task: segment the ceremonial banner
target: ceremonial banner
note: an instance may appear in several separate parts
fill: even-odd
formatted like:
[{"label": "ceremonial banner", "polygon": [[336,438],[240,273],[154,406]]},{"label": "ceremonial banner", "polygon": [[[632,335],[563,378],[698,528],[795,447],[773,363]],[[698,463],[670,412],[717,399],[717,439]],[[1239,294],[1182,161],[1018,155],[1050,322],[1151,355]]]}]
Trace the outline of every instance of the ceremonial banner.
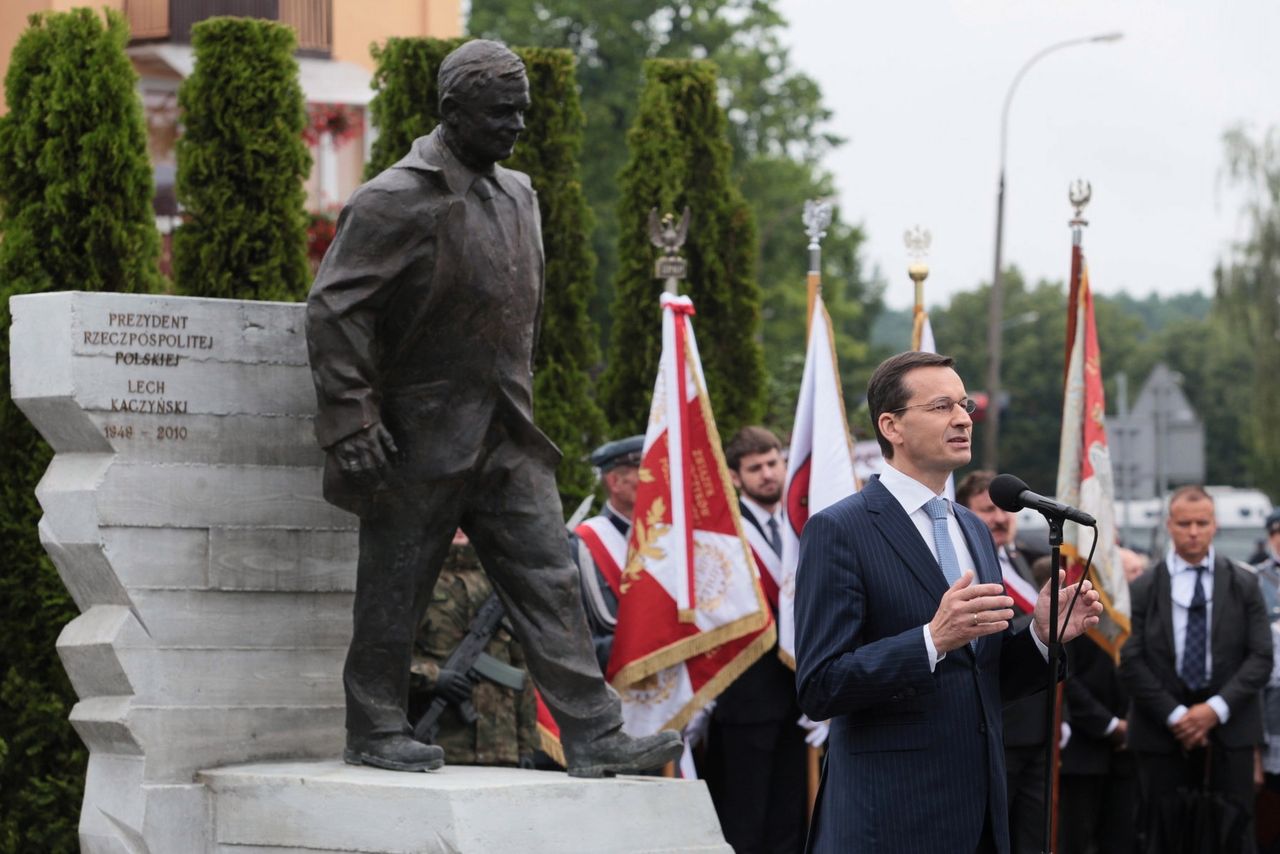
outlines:
[{"label": "ceremonial banner", "polygon": [[690,318],[695,311],[689,298],[663,294],[661,303],[663,310],[663,348],[643,450],[627,562],[620,581],[617,627],[606,676],[622,696],[627,731],[639,736],[683,724],[775,643],[776,631],[738,515],[738,507],[712,414]]},{"label": "ceremonial banner", "polygon": [[563,767],[567,767],[562,745],[560,739],[560,730],[549,710],[546,706],[539,692],[535,688],[536,710],[536,726],[542,751]]},{"label": "ceremonial banner", "polygon": [[788,457],[788,467],[784,490],[784,501],[788,525],[783,549],[784,567],[778,595],[779,655],[794,669],[794,592],[800,533],[811,515],[857,491],[858,487],[836,359],[831,322],[820,292],[815,297],[809,329],[808,345]]},{"label": "ceremonial banner", "polygon": [[[1084,510],[1097,519],[1097,546],[1089,576],[1100,595],[1105,609],[1100,623],[1088,634],[1115,658],[1130,631],[1129,591],[1120,560],[1116,528],[1113,472],[1105,429],[1105,398],[1092,297],[1082,251],[1079,245],[1073,246],[1071,288],[1068,305],[1067,353],[1061,440],[1056,499]],[[1064,526],[1063,562],[1069,584],[1080,578],[1095,533],[1069,521]]]}]

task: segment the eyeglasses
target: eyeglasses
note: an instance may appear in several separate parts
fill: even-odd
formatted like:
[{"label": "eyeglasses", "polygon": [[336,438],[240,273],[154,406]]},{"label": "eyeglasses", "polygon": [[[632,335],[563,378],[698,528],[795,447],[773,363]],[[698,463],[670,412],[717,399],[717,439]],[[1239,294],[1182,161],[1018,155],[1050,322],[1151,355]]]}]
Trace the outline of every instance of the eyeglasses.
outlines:
[{"label": "eyeglasses", "polygon": [[976,410],[977,404],[973,399],[967,397],[956,400],[944,397],[925,403],[908,405],[889,411],[893,414],[901,413],[908,409],[919,408],[931,414],[944,415],[950,414],[954,407],[958,405],[962,407],[966,413],[971,414]]}]

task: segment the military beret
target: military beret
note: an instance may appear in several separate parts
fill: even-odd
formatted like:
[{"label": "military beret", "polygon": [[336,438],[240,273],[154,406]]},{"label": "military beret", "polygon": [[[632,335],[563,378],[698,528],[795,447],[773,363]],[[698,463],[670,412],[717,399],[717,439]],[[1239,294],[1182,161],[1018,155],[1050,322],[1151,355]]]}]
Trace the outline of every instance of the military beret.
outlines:
[{"label": "military beret", "polygon": [[603,473],[621,465],[639,466],[641,461],[644,439],[643,434],[607,442],[592,452],[589,459],[592,465],[598,468]]}]

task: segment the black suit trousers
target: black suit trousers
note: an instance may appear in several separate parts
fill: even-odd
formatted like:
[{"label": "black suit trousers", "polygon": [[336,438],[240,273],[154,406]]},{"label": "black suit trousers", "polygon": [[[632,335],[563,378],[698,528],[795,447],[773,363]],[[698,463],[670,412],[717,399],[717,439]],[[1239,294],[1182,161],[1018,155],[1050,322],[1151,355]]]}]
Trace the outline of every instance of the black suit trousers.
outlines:
[{"label": "black suit trousers", "polygon": [[710,729],[707,756],[708,785],[726,840],[737,854],[800,854],[805,844],[807,799],[807,746],[804,740],[805,731],[795,723],[801,714],[797,707],[793,717],[776,721],[741,723],[713,722]]},{"label": "black suit trousers", "polygon": [[455,530],[460,525],[471,540],[525,652],[528,669],[567,741],[586,740],[622,725],[618,696],[604,681],[594,653],[581,598],[577,569],[571,563],[552,461],[544,454],[530,453],[496,420],[487,431],[484,447],[473,468],[459,476],[432,481],[389,497],[361,519],[353,634],[344,670],[349,739],[411,732],[406,713],[412,643]]}]

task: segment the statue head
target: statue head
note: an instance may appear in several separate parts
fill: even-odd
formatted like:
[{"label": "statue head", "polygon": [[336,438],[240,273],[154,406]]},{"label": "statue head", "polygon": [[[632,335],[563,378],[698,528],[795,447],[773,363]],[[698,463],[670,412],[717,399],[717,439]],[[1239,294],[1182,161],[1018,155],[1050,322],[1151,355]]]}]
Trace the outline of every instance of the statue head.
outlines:
[{"label": "statue head", "polygon": [[528,82],[523,61],[502,43],[489,40],[472,40],[452,51],[441,64],[438,77],[439,102],[445,140],[455,155],[472,168],[483,170],[510,155],[524,126],[524,114],[530,105]]}]

